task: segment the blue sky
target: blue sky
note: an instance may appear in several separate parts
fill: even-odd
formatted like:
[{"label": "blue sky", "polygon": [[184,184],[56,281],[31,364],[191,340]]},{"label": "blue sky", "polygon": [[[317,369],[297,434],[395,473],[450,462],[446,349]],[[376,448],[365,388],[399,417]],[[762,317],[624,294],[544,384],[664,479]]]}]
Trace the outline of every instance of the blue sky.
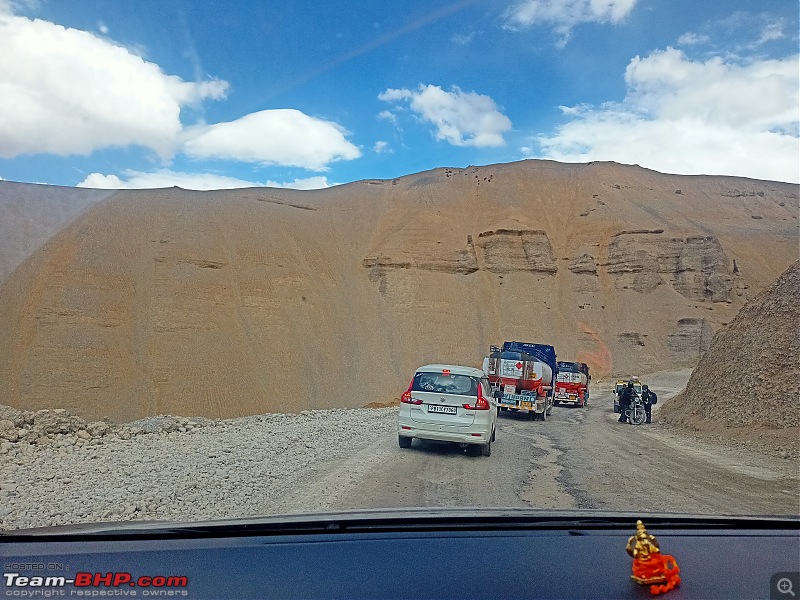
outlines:
[{"label": "blue sky", "polygon": [[373,178],[391,178],[437,167],[462,167],[538,157],[573,162],[612,160],[671,173],[732,175],[799,182],[798,3],[788,0],[701,2],[692,0],[410,0],[402,2],[290,0],[221,2],[217,0],[0,0],[0,178],[16,181],[92,187],[180,187],[202,189],[261,185],[314,188]]}]

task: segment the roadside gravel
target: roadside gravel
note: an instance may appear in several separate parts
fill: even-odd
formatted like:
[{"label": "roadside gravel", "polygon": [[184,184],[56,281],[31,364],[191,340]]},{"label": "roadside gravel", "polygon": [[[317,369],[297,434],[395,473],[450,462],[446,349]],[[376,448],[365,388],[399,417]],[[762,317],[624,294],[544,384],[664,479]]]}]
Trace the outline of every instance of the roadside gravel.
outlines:
[{"label": "roadside gravel", "polygon": [[[122,426],[87,424],[63,411],[42,411],[27,414],[2,406],[0,418],[6,440],[0,448],[0,530],[103,521],[154,520],[185,521],[302,512],[303,483],[318,465],[354,454],[354,449],[367,448],[394,432],[396,408],[304,411],[298,414],[271,414],[227,420],[192,419],[161,416]],[[355,464],[356,470],[370,468],[369,453],[362,453],[361,466]]]}]

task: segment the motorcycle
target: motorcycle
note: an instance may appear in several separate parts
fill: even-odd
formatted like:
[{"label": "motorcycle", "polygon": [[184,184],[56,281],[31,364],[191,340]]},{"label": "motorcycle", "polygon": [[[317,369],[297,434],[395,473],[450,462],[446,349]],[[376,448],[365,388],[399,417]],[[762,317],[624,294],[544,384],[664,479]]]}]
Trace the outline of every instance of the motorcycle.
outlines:
[{"label": "motorcycle", "polygon": [[629,408],[626,412],[626,415],[630,423],[636,425],[640,425],[645,422],[646,418],[644,403],[638,394],[635,393]]}]

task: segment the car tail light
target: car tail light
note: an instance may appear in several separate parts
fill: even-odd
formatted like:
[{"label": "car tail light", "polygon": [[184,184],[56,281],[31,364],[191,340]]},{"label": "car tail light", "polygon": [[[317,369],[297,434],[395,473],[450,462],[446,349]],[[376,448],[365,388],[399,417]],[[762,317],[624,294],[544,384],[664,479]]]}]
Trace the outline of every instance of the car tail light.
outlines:
[{"label": "car tail light", "polygon": [[480,385],[478,387],[478,391],[476,400],[474,404],[462,404],[463,408],[469,410],[489,410],[490,408],[489,402],[482,396],[482,389]]},{"label": "car tail light", "polygon": [[420,399],[413,399],[411,396],[411,392],[413,384],[413,378],[407,390],[402,394],[400,399],[401,403],[412,404],[416,405],[420,405],[424,402]]}]

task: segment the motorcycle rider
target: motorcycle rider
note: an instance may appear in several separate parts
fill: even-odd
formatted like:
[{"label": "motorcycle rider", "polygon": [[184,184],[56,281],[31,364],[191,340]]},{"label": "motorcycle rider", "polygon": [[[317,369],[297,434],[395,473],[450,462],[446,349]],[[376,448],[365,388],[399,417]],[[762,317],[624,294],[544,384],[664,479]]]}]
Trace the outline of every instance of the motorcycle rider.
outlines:
[{"label": "motorcycle rider", "polygon": [[646,419],[645,423],[650,424],[651,422],[651,415],[652,405],[657,404],[657,395],[653,391],[649,389],[648,385],[644,384],[642,386],[642,393],[641,397],[644,407],[646,415]]},{"label": "motorcycle rider", "polygon": [[622,390],[619,397],[620,413],[620,417],[617,421],[623,423],[628,422],[628,411],[635,394],[635,392],[633,380],[629,380],[626,386]]}]

